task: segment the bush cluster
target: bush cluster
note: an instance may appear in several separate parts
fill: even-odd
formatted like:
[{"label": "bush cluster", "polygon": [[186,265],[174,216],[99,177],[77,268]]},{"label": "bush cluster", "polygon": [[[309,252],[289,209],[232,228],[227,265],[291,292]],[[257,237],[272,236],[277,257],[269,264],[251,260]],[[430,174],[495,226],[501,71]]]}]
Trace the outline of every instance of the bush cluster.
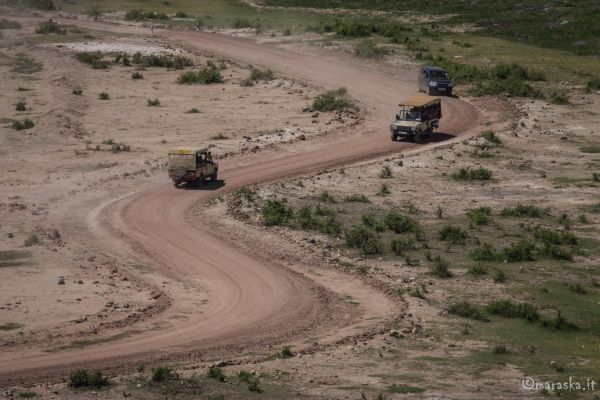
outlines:
[{"label": "bush cluster", "polygon": [[142,9],[132,9],[125,14],[125,20],[139,21],[147,19],[158,20],[167,20],[170,18],[165,14],[160,12],[152,11],[146,11]]},{"label": "bush cluster", "polygon": [[207,67],[197,71],[187,71],[183,73],[179,76],[178,81],[181,84],[207,84],[220,83],[224,81],[221,74],[218,69]]},{"label": "bush cluster", "polygon": [[346,88],[340,88],[338,89],[329,91],[316,97],[313,102],[313,108],[318,111],[325,112],[340,110],[354,106],[348,96]]},{"label": "bush cluster", "polygon": [[76,388],[81,388],[98,389],[109,385],[110,384],[107,378],[99,371],[89,372],[87,370],[81,369],[71,373],[69,380],[69,386]]}]

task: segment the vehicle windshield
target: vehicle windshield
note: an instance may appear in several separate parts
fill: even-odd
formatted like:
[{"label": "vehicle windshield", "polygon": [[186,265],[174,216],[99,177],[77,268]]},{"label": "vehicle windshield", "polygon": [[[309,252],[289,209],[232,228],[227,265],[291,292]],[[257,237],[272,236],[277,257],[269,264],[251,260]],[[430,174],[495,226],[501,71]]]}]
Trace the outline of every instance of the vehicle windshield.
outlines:
[{"label": "vehicle windshield", "polygon": [[421,120],[421,112],[417,110],[411,109],[409,110],[401,110],[398,115],[398,119],[402,120],[419,121]]},{"label": "vehicle windshield", "polygon": [[444,71],[431,70],[430,72],[429,70],[429,78],[432,79],[450,79],[447,73]]}]

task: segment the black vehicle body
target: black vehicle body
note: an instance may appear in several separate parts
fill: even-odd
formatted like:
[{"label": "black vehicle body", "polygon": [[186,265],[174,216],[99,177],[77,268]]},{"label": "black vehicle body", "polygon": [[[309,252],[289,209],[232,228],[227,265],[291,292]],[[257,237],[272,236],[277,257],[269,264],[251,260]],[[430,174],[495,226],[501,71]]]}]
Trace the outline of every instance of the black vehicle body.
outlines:
[{"label": "black vehicle body", "polygon": [[453,84],[446,70],[438,67],[423,66],[420,70],[418,79],[417,88],[420,92],[424,92],[429,95],[436,94],[443,94],[448,96],[452,96]]}]

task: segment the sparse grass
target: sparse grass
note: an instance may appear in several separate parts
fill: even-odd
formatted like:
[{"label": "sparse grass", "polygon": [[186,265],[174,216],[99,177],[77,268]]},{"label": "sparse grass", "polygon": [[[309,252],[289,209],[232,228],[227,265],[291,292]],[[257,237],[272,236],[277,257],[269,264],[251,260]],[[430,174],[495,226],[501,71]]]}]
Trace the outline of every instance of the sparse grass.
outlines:
[{"label": "sparse grass", "polygon": [[492,144],[497,146],[502,145],[502,142],[500,138],[493,131],[489,130],[483,132],[481,136],[482,137],[488,142]]},{"label": "sparse grass", "polygon": [[351,247],[360,249],[362,253],[368,255],[381,253],[383,251],[383,247],[379,240],[378,236],[372,231],[363,227],[353,227],[345,231],[345,239],[347,244]]},{"label": "sparse grass", "polygon": [[579,283],[575,283],[577,284],[569,284],[568,286],[569,290],[575,293],[583,295],[587,294],[587,290]]},{"label": "sparse grass", "polygon": [[138,71],[134,72],[133,72],[131,76],[133,78],[131,79],[138,80],[143,79],[143,74],[140,72],[136,72]]},{"label": "sparse grass", "polygon": [[83,368],[72,373],[69,378],[69,386],[73,388],[88,389],[99,389],[110,385],[108,379],[99,371],[89,372]]},{"label": "sparse grass", "polygon": [[5,19],[6,18],[1,18],[0,21],[0,30],[9,29],[20,29],[22,28],[21,24],[17,21]]},{"label": "sparse grass", "polygon": [[501,255],[497,252],[491,244],[486,242],[474,249],[470,254],[471,258],[476,261],[498,261]]},{"label": "sparse grass", "polygon": [[101,92],[98,97],[101,100],[110,100],[110,95],[106,92]]},{"label": "sparse grass", "polygon": [[158,366],[152,370],[151,381],[157,383],[165,383],[169,381],[178,379],[179,377],[177,373],[170,367],[166,366]]},{"label": "sparse grass", "polygon": [[467,212],[467,216],[470,222],[475,225],[487,225],[491,222],[492,218],[491,217],[492,211],[490,207],[478,207],[478,208],[471,210]]},{"label": "sparse grass", "polygon": [[263,221],[266,226],[275,226],[287,224],[293,216],[292,210],[280,201],[276,200],[268,200],[262,211]]},{"label": "sparse grass", "polygon": [[534,306],[528,303],[515,303],[509,300],[496,300],[491,302],[486,306],[486,310],[489,314],[501,316],[507,318],[521,318],[531,322],[535,322],[539,319],[539,315]]},{"label": "sparse grass", "polygon": [[364,213],[361,217],[362,224],[369,228],[377,232],[382,232],[386,230],[387,228],[386,224],[382,221],[380,220],[376,214],[370,212],[365,214]]},{"label": "sparse grass", "polygon": [[74,95],[81,96],[83,94],[83,90],[80,88],[75,88],[72,90],[72,94]]},{"label": "sparse grass", "polygon": [[147,102],[148,106],[157,107],[161,105],[159,99],[148,99]]},{"label": "sparse grass", "polygon": [[558,105],[567,105],[571,104],[569,98],[566,94],[554,92],[550,94],[549,100],[551,104]]},{"label": "sparse grass", "polygon": [[182,11],[178,11],[175,13],[175,17],[180,18],[187,18],[188,16],[186,12]]},{"label": "sparse grass", "polygon": [[379,177],[383,179],[391,178],[392,176],[392,172],[389,166],[385,165],[386,166],[383,166],[379,174]]},{"label": "sparse grass", "polygon": [[229,139],[229,137],[223,133],[220,133],[211,137],[212,140],[224,140]]},{"label": "sparse grass", "polygon": [[475,169],[467,168],[462,168],[458,171],[452,174],[452,178],[456,180],[471,181],[477,181],[475,180],[481,181],[490,180],[492,176],[492,172],[484,167],[480,167]]},{"label": "sparse grass", "polygon": [[31,89],[26,87],[20,86],[17,89],[17,91],[24,92],[33,90]]},{"label": "sparse grass", "polygon": [[320,193],[318,197],[318,200],[325,203],[332,203],[330,204],[336,203],[336,200],[334,196],[329,193],[328,191],[324,191]]},{"label": "sparse grass", "polygon": [[394,384],[388,387],[388,392],[392,393],[401,394],[412,394],[421,393],[426,391],[426,389],[418,387],[411,386],[399,384],[401,385],[398,385]]},{"label": "sparse grass", "polygon": [[30,129],[34,127],[35,126],[34,122],[30,119],[26,118],[22,120],[16,120],[12,122],[12,128],[18,131]]},{"label": "sparse grass", "polygon": [[329,112],[353,107],[353,102],[349,99],[346,88],[340,88],[338,89],[329,91],[316,97],[312,105],[315,110],[323,112]]},{"label": "sparse grass", "polygon": [[260,70],[262,69],[254,68],[254,66],[251,70],[251,74],[249,78],[252,81],[261,81],[266,82],[270,81],[274,79],[274,75],[272,70],[268,69]]},{"label": "sparse grass", "polygon": [[499,270],[495,270],[492,276],[493,282],[496,283],[505,283],[507,278],[505,272],[501,270],[497,269]]},{"label": "sparse grass", "polygon": [[35,31],[36,34],[66,34],[66,30],[60,27],[58,23],[49,20],[49,21],[40,22],[36,28]]},{"label": "sparse grass", "polygon": [[74,57],[79,61],[86,64],[90,65],[94,69],[107,69],[109,66],[109,62],[104,60],[103,59],[103,54],[98,51],[94,52],[81,52],[75,53]]},{"label": "sparse grass", "polygon": [[587,82],[586,89],[589,91],[596,90],[600,90],[600,78],[595,78],[591,79]]},{"label": "sparse grass", "polygon": [[236,191],[235,194],[245,199],[250,202],[254,201],[256,197],[256,193],[251,189],[247,187],[242,187]]},{"label": "sparse grass", "polygon": [[449,314],[454,314],[462,317],[481,321],[488,322],[489,318],[484,314],[480,308],[466,301],[460,301],[462,302],[455,303],[450,306],[448,310]]},{"label": "sparse grass", "polygon": [[23,324],[8,322],[10,323],[7,323],[0,325],[0,331],[6,331],[15,330],[20,328],[24,326]]},{"label": "sparse grass", "polygon": [[395,238],[390,241],[390,249],[394,254],[398,256],[402,255],[406,252],[415,249],[414,239],[410,238]]},{"label": "sparse grass", "polygon": [[532,204],[517,204],[514,206],[505,207],[501,212],[500,215],[504,217],[520,217],[537,218],[541,218],[548,215],[548,211],[540,208]]},{"label": "sparse grass", "polygon": [[38,72],[43,69],[43,64],[35,61],[33,58],[28,57],[28,55],[24,53],[17,53],[14,61],[14,65],[10,72],[15,72],[21,74],[33,74]]},{"label": "sparse grass", "polygon": [[187,111],[186,112],[186,113],[193,114],[200,113],[200,111],[196,108],[192,108]]},{"label": "sparse grass", "polygon": [[53,11],[57,9],[53,0],[27,0],[27,3],[32,7],[40,10],[49,11]]},{"label": "sparse grass", "polygon": [[203,85],[219,83],[223,82],[223,78],[219,70],[214,68],[207,67],[196,71],[187,71],[183,73],[179,76],[178,81],[181,84],[205,84]]},{"label": "sparse grass", "polygon": [[497,345],[492,349],[492,353],[498,355],[504,354],[508,354],[509,352],[509,350],[503,345]]},{"label": "sparse grass", "polygon": [[431,269],[431,274],[439,278],[447,278],[452,277],[452,273],[448,270],[449,265],[447,261],[440,256],[436,256],[433,260],[433,263]]},{"label": "sparse grass", "polygon": [[452,225],[446,225],[438,232],[438,236],[439,240],[449,242],[453,244],[465,244],[467,236],[466,232],[460,228]]},{"label": "sparse grass", "polygon": [[220,382],[224,382],[226,379],[226,377],[223,371],[220,367],[214,366],[212,366],[208,369],[207,373],[207,377],[211,379],[213,379]]},{"label": "sparse grass", "polygon": [[487,269],[479,264],[474,264],[467,269],[467,273],[470,275],[477,276],[479,276],[487,274]]},{"label": "sparse grass", "polygon": [[360,203],[369,203],[370,201],[366,195],[362,194],[351,194],[353,195],[348,195],[344,197],[344,202],[348,202],[349,203],[353,202]]},{"label": "sparse grass", "polygon": [[24,245],[28,247],[41,243],[39,237],[35,234],[31,233],[24,241]]},{"label": "sparse grass", "polygon": [[554,330],[570,330],[574,331],[579,329],[577,325],[573,323],[568,321],[563,317],[561,312],[557,310],[557,316],[552,319],[542,319],[542,326],[549,329]]},{"label": "sparse grass", "polygon": [[390,50],[384,47],[379,46],[376,42],[370,39],[364,39],[355,44],[354,49],[355,54],[360,57],[378,59],[382,58],[390,53]]},{"label": "sparse grass", "polygon": [[580,148],[580,151],[584,153],[588,153],[595,154],[600,153],[600,145],[588,145],[590,146],[585,146]]}]

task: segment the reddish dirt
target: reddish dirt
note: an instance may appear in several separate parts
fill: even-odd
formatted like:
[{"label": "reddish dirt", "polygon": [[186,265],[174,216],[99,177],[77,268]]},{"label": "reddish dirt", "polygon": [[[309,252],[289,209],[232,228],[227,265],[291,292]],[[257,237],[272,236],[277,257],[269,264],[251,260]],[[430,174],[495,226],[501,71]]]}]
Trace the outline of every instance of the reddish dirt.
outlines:
[{"label": "reddish dirt", "polygon": [[[244,342],[250,343],[279,336],[290,337],[308,327],[335,333],[336,329],[357,322],[352,319],[331,317],[332,306],[327,300],[327,289],[299,275],[239,249],[186,221],[186,211],[196,203],[245,185],[270,181],[382,155],[428,146],[465,133],[479,124],[480,114],[474,106],[457,98],[443,99],[444,116],[439,131],[428,145],[390,142],[388,124],[399,100],[415,93],[415,70],[406,75],[381,73],[374,68],[353,63],[352,57],[315,50],[309,55],[224,35],[197,32],[163,31],[157,34],[188,47],[217,54],[243,62],[268,67],[280,74],[330,88],[343,87],[368,110],[366,121],[358,130],[317,139],[296,148],[286,148],[284,153],[258,154],[222,162],[219,184],[209,184],[200,190],[175,189],[163,176],[157,177],[162,183],[106,206],[98,217],[115,237],[105,242],[125,241],[160,267],[156,272],[179,283],[185,290],[171,289],[169,294],[172,298],[172,307],[151,324],[144,325],[144,332],[124,338],[73,350],[65,350],[48,353],[38,349],[0,354],[0,380],[11,380],[83,363],[116,363],[158,352],[205,348]],[[392,302],[379,295],[364,312],[363,318],[389,318],[395,312]],[[79,21],[81,26],[130,33],[145,33],[141,28],[108,25]],[[178,322],[176,316],[194,309],[192,305],[198,308]],[[99,228],[98,237],[107,232]]]}]

